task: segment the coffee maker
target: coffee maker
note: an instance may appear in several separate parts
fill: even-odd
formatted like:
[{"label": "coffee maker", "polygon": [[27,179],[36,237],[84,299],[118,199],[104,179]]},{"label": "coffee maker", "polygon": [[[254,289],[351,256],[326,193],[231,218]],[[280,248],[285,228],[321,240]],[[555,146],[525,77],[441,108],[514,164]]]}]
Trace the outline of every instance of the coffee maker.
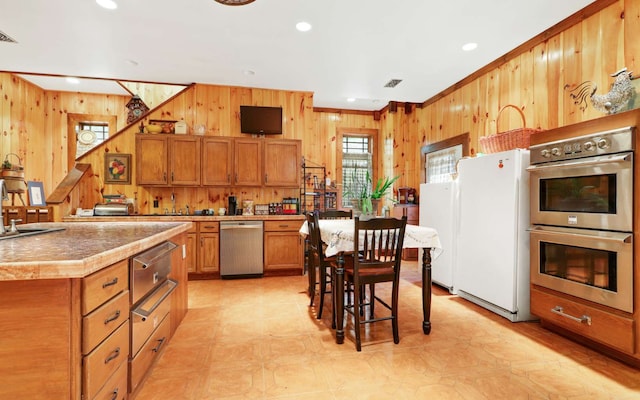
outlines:
[{"label": "coffee maker", "polygon": [[230,215],[236,215],[237,203],[236,197],[234,196],[230,196],[228,197],[228,201],[227,214]]}]

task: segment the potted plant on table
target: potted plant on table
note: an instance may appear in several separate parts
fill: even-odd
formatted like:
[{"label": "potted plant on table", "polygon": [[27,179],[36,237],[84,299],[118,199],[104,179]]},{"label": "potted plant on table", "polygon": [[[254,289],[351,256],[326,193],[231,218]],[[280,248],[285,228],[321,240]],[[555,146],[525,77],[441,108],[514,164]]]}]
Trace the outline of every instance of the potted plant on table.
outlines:
[{"label": "potted plant on table", "polygon": [[360,180],[354,175],[352,181],[355,187],[354,193],[357,195],[352,198],[352,204],[354,208],[354,211],[359,210],[364,215],[374,215],[378,208],[378,203],[392,185],[400,176],[380,178],[376,181],[375,185],[373,185],[372,178],[368,171],[367,171],[364,182]]}]

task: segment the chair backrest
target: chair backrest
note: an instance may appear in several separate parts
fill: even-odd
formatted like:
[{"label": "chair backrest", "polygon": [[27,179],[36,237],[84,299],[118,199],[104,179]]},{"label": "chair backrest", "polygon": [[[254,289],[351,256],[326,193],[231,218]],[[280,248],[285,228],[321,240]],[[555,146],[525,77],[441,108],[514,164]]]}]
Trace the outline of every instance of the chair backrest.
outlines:
[{"label": "chair backrest", "polygon": [[324,251],[323,244],[320,233],[319,224],[319,217],[318,212],[319,211],[315,210],[306,214],[309,234],[309,247],[320,264],[324,263]]},{"label": "chair backrest", "polygon": [[352,210],[326,210],[324,211],[319,211],[319,219],[352,219],[353,215],[353,214]]},{"label": "chair backrest", "polygon": [[354,257],[354,272],[357,276],[360,268],[366,268],[369,273],[378,268],[381,271],[391,271],[393,268],[393,274],[399,275],[401,260],[402,249],[407,220],[405,215],[401,219],[391,218],[372,218],[364,220],[357,217],[354,218],[355,231],[354,234],[354,249],[359,249],[358,253],[359,257]]}]

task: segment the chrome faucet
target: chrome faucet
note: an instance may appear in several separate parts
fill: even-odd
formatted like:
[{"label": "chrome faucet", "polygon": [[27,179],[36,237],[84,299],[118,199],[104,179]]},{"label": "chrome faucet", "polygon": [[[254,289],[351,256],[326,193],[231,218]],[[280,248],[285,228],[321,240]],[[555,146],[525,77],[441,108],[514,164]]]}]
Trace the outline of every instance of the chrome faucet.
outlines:
[{"label": "chrome faucet", "polygon": [[172,208],[171,212],[172,214],[176,214],[176,208],[175,203],[176,205],[175,196],[175,195],[173,191],[172,190],[171,195]]},{"label": "chrome faucet", "polygon": [[6,187],[5,180],[1,179],[0,180],[0,220],[1,218],[0,225],[0,234],[5,234],[6,230],[4,224],[3,210],[2,205],[2,201],[6,200],[10,200],[9,199]]}]

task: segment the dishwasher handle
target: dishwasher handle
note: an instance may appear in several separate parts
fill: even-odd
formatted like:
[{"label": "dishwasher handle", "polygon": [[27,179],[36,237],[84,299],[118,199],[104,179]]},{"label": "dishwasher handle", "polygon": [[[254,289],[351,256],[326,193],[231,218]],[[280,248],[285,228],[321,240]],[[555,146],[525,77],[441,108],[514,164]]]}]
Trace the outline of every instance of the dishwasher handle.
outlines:
[{"label": "dishwasher handle", "polygon": [[220,230],[227,230],[246,229],[262,229],[262,225],[222,225],[224,226],[220,226]]}]

